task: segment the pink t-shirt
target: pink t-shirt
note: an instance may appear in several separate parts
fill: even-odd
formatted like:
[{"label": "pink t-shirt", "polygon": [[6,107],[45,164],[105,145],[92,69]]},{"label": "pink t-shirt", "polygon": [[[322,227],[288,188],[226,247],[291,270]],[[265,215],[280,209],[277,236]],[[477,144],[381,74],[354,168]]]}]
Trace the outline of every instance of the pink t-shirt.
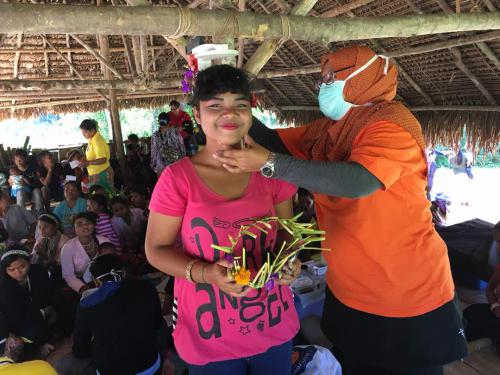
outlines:
[{"label": "pink t-shirt", "polygon": [[[174,307],[175,327],[173,335],[176,348],[182,359],[192,365],[201,365],[212,362],[248,357],[265,352],[271,347],[282,344],[292,339],[300,327],[290,288],[276,285],[269,293],[266,289],[252,290],[243,298],[230,297],[211,284],[191,283],[183,278],[176,278],[174,292],[175,298]],[[241,225],[253,223],[254,218],[276,215],[274,206],[292,197],[296,190],[294,186],[276,179],[266,179],[258,173],[253,173],[242,198],[232,200],[222,197],[208,188],[198,175],[190,159],[184,158],[165,169],[154,190],[150,204],[150,211],[169,216],[182,216],[181,238],[185,254],[213,263],[224,255],[212,249],[211,244],[230,246],[228,235],[236,236]],[[268,255],[260,249],[270,250],[275,240],[276,232],[275,228],[266,235],[257,230],[252,230],[257,236],[256,240],[246,235],[243,240],[247,254],[247,265],[254,275]],[[241,255],[241,240],[236,249],[236,255]]]}]

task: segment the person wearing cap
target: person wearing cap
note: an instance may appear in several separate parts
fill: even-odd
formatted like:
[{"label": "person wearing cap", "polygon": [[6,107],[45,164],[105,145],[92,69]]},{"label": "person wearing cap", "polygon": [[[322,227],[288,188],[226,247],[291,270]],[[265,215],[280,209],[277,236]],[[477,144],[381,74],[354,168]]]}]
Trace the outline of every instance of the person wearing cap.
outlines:
[{"label": "person wearing cap", "polygon": [[443,364],[465,357],[467,351],[462,321],[454,301],[454,288],[446,246],[434,229],[425,190],[427,183],[427,169],[424,140],[419,122],[403,104],[395,101],[397,85],[397,67],[366,46],[352,46],[329,53],[321,58],[321,78],[318,97],[320,110],[325,116],[305,126],[275,131],[254,124],[250,132],[253,138],[247,137],[245,150],[218,151],[213,155],[230,171],[236,173],[260,170],[264,176],[288,181],[314,193],[319,227],[327,232],[323,246],[332,250],[322,253],[328,265],[326,277],[328,285],[321,327],[333,344],[335,354],[342,363],[344,374],[443,374]]},{"label": "person wearing cap", "polygon": [[49,363],[41,360],[27,361],[28,362],[17,363],[24,350],[26,339],[15,335],[9,332],[9,328],[6,320],[4,314],[0,311],[0,374],[3,375],[56,375],[56,372]]},{"label": "person wearing cap", "polygon": [[151,167],[158,177],[167,166],[182,158],[186,155],[186,151],[183,139],[180,133],[180,128],[171,125],[169,114],[163,112],[158,115],[159,130],[154,133],[151,138]]},{"label": "person wearing cap", "polygon": [[4,313],[9,333],[26,338],[28,342],[34,344],[28,349],[39,349],[43,356],[47,356],[54,347],[48,343],[51,336],[50,327],[55,321],[55,311],[52,305],[52,290],[46,269],[39,265],[31,265],[29,254],[25,248],[12,246],[0,257],[0,311]]},{"label": "person wearing cap", "polygon": [[124,266],[117,256],[110,254],[97,257],[92,263],[90,269],[96,289],[88,290],[79,303],[74,331],[72,353],[61,358],[57,364],[59,375],[96,373],[96,369],[100,375],[131,374],[152,375],[158,373],[161,364],[157,335],[163,321],[158,295],[153,285],[146,280],[124,278]]}]

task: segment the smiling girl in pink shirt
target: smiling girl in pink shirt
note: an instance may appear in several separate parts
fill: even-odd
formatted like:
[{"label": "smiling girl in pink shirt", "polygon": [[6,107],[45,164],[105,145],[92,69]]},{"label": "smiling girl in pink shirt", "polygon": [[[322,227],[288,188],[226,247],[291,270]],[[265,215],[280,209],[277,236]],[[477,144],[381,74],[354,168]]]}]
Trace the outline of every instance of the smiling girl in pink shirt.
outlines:
[{"label": "smiling girl in pink shirt", "polygon": [[[219,150],[237,147],[248,131],[252,122],[250,99],[251,95],[248,80],[242,71],[227,65],[212,66],[199,73],[196,79],[192,102],[196,119],[206,133],[207,145],[201,152],[192,157],[183,159],[166,168],[159,180],[152,195],[146,243],[146,255],[153,266],[175,277],[174,298],[174,340],[177,351],[189,365],[190,374],[260,374],[289,375],[291,370],[291,341],[300,327],[289,285],[300,271],[300,262],[294,262],[293,275],[284,277],[271,290],[242,287],[227,277],[227,268],[231,264],[210,245],[230,246],[228,236],[236,236],[241,225],[249,225],[259,218],[269,216],[292,217],[292,198],[296,190],[294,186],[279,180],[266,178],[259,173],[231,174],[212,156]],[[253,229],[256,239],[245,235],[235,249],[236,255],[240,255],[244,245],[247,255],[247,266],[254,274],[261,267],[267,251],[273,251],[284,238],[282,231],[275,227],[266,234]]]}]

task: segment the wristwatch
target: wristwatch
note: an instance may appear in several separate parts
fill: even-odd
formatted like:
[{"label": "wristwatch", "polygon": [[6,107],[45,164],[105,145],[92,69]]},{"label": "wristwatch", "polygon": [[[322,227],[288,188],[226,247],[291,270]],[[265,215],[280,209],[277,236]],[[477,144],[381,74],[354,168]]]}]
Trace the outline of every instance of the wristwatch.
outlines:
[{"label": "wristwatch", "polygon": [[265,177],[267,178],[271,178],[275,175],[275,170],[276,154],[271,152],[268,158],[264,164],[260,169],[261,174]]}]

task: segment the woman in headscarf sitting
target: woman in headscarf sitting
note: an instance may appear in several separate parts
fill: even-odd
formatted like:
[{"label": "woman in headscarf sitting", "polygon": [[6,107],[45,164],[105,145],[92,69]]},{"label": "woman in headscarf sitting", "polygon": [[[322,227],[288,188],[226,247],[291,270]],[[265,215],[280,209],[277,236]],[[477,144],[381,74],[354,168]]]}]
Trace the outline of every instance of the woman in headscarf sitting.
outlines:
[{"label": "woman in headscarf sitting", "polygon": [[54,348],[49,342],[51,336],[49,326],[55,323],[55,311],[52,305],[52,291],[47,271],[40,265],[31,265],[29,252],[21,247],[12,246],[1,256],[0,265],[0,309],[4,314],[9,328],[9,332],[24,338],[26,342],[32,345],[26,349],[28,357],[35,349],[39,349],[42,356],[47,356]]}]

